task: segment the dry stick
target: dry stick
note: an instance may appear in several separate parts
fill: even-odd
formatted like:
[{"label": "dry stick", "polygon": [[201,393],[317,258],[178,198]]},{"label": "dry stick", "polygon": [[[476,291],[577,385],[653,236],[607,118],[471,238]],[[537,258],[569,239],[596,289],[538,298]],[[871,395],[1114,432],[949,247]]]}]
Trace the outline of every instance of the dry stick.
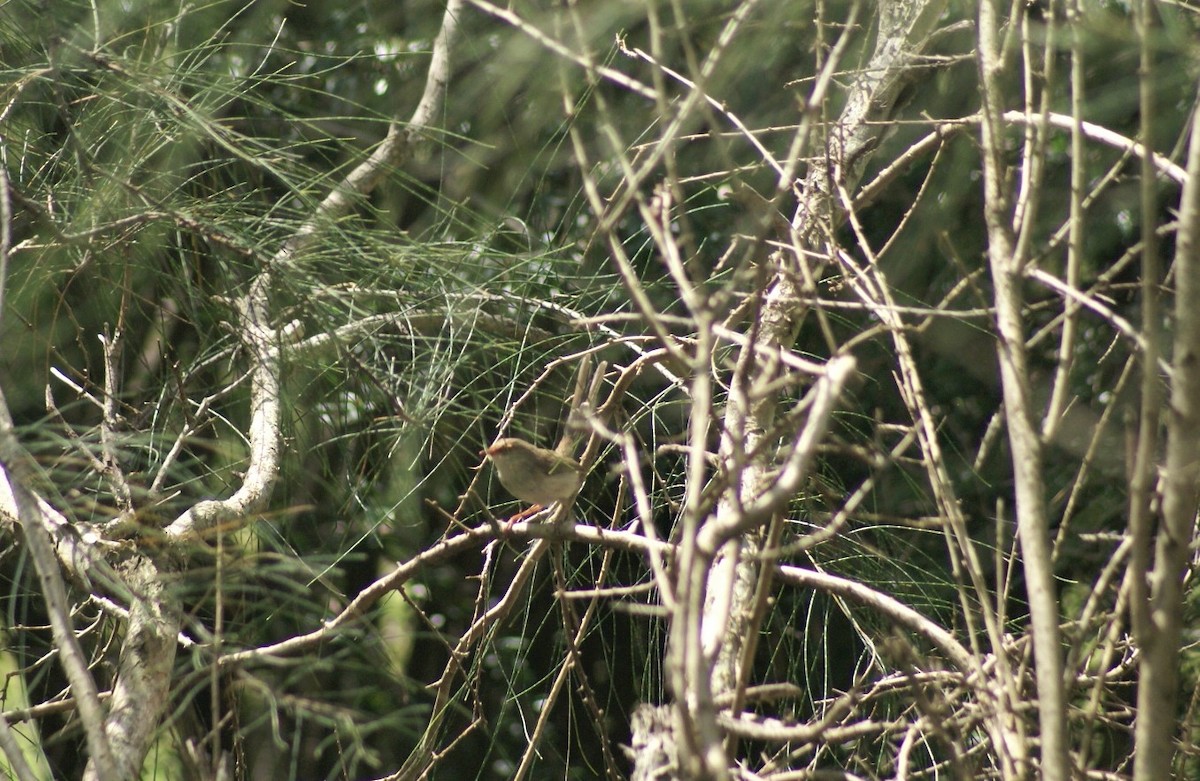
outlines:
[{"label": "dry stick", "polygon": [[1061,281],[1056,277],[1040,269],[1031,269],[1024,275],[1062,295],[1068,306],[1072,304],[1089,309],[1110,323],[1116,331],[1128,338],[1133,344],[1137,351],[1142,353],[1144,363],[1150,366],[1157,382],[1159,369],[1168,377],[1174,372],[1164,359],[1157,358],[1156,339],[1148,338],[1143,321],[1143,331],[1139,331],[1125,319],[1095,298]]},{"label": "dry stick", "polygon": [[727,761],[722,750],[707,660],[701,644],[703,613],[703,577],[707,569],[696,554],[695,542],[705,509],[702,493],[707,465],[707,443],[713,419],[710,366],[715,345],[712,327],[714,316],[705,296],[701,295],[688,275],[671,227],[670,189],[660,188],[655,205],[645,204],[640,195],[637,200],[643,219],[670,271],[693,320],[697,335],[693,353],[690,357],[692,408],[689,418],[684,507],[682,521],[679,587],[676,596],[682,610],[671,623],[668,656],[669,682],[677,704],[677,721],[683,726],[680,744],[683,750],[680,760],[688,776],[698,773],[717,778],[725,772]]},{"label": "dry stick", "polygon": [[0,753],[3,753],[9,768],[17,777],[18,781],[39,781],[39,776],[33,772],[24,755],[20,742],[25,739],[16,733],[10,726],[8,720],[0,715]]},{"label": "dry stick", "polygon": [[[664,64],[657,58],[638,48],[626,48],[622,43],[622,51],[654,66],[657,72],[664,73],[683,86],[691,94],[700,94],[708,105],[728,121],[757,153],[766,164],[781,177],[787,176],[784,168],[751,130],[745,126],[740,117],[730,111],[724,103],[706,94],[693,82]],[[667,115],[671,112],[662,110],[663,116]],[[843,36],[843,42],[849,37]]]},{"label": "dry stick", "polygon": [[[735,672],[737,676],[728,710],[739,714],[744,705],[761,633],[761,629],[773,600],[774,574],[779,562],[763,557],[760,550],[758,557],[760,570],[753,596],[749,602],[749,618],[746,625],[751,628],[745,632],[745,640]],[[785,524],[782,513],[776,512],[772,516],[762,545],[762,549],[778,551]],[[722,725],[728,732],[725,749],[727,756],[737,756],[737,736],[723,721]]]},{"label": "dry stick", "polygon": [[[1070,492],[1061,515],[1059,529],[1056,535],[1051,557],[1057,562],[1059,550],[1065,541],[1074,537],[1071,533],[1076,507],[1083,498],[1087,479],[1104,437],[1104,433],[1108,427],[1118,407],[1115,403],[1108,404],[1099,419],[1080,466],[1072,480]],[[1132,374],[1134,360],[1128,359],[1112,389],[1112,398],[1120,398]],[[1068,663],[1063,670],[1069,675],[1074,666]],[[1095,597],[1097,590],[1093,588],[1091,600]]]},{"label": "dry stick", "polygon": [[[712,331],[701,322],[697,325],[700,336],[691,357],[677,350],[678,358],[688,361],[692,369],[692,398],[702,405],[693,409],[689,421],[688,495],[682,520],[684,542],[677,597],[682,610],[672,623],[668,655],[671,687],[678,707],[677,715],[682,725],[680,758],[684,775],[725,778],[728,764],[721,749],[707,661],[700,647],[707,568],[694,554],[695,533],[699,526],[700,501],[711,400],[709,367],[713,346]],[[722,30],[697,78],[698,89],[690,90],[645,161],[636,170],[624,151],[626,147],[609,117],[602,91],[593,95],[601,112],[601,129],[624,172],[625,190],[611,207],[601,200],[592,176],[584,176],[585,191],[594,212],[601,216],[599,229],[606,238],[620,275],[647,323],[669,351],[676,349],[638,281],[614,227],[630,200],[636,200],[643,215],[653,211],[644,201],[640,184],[670,151],[685,122],[690,122],[703,96],[704,86],[756,2],[741,3]],[[577,128],[571,127],[571,136],[578,162],[586,170],[586,150]],[[571,14],[580,40],[586,40],[577,15]],[[706,309],[691,312],[694,317],[712,320]],[[589,67],[588,76],[595,83],[596,69]],[[564,102],[568,93],[564,81]]]},{"label": "dry stick", "polygon": [[[1200,249],[1200,112],[1193,112],[1188,157],[1188,175],[1179,207],[1179,229],[1175,257],[1176,300],[1173,351],[1174,374],[1170,392],[1161,525],[1155,542],[1154,567],[1150,578],[1149,601],[1138,640],[1143,652],[1139,670],[1134,781],[1149,781],[1172,776],[1173,741],[1177,728],[1175,705],[1178,691],[1184,579],[1197,515],[1200,455],[1200,262],[1196,256]],[[1136,585],[1140,573],[1131,573]]]},{"label": "dry stick", "polygon": [[776,561],[811,549],[837,536],[856,514],[858,509],[871,493],[876,484],[876,473],[899,458],[918,438],[918,426],[914,424],[887,454],[869,459],[868,464],[873,470],[842,503],[841,507],[820,527],[779,548],[768,547],[758,554],[759,558],[769,561]]},{"label": "dry stick", "polygon": [[[7,483],[11,500],[24,534],[26,545],[35,564],[60,660],[78,705],[88,747],[93,763],[91,770],[106,781],[117,778],[118,765],[104,727],[104,711],[100,704],[98,691],[73,629],[66,593],[45,514],[41,512],[36,499],[27,489],[24,481],[35,473],[18,441],[6,400],[0,390],[0,487]],[[6,284],[11,242],[11,217],[9,184],[6,165],[6,147],[0,145],[0,235],[0,305]],[[6,720],[0,731],[11,765],[22,781],[33,776],[20,751],[9,751],[9,744],[16,743]]]},{"label": "dry stick", "polygon": [[[0,712],[0,717],[10,724],[14,722],[30,720],[36,720],[74,710],[77,704],[73,698],[66,698],[37,704],[29,707],[12,709]],[[102,703],[112,696],[107,692],[100,692],[99,698]]]},{"label": "dry stick", "polygon": [[[643,181],[656,170],[661,160],[668,156],[682,133],[684,124],[695,121],[694,114],[707,103],[719,107],[719,102],[708,96],[706,92],[707,86],[734,38],[761,0],[750,0],[738,4],[716,39],[697,75],[695,88],[689,89],[685,98],[673,111],[670,122],[666,126],[647,157],[641,162],[640,169],[627,183],[626,197],[640,197],[640,191],[636,183]],[[576,14],[571,14],[581,41],[586,39],[582,23]],[[752,147],[761,148],[753,135],[739,123],[734,124],[744,132]],[[624,144],[616,143],[614,149],[625,166]],[[615,139],[615,129],[610,121],[604,120],[604,131]],[[602,92],[595,96],[602,109],[602,115],[608,116],[603,109]],[[627,203],[618,202],[616,212],[623,213]],[[633,172],[626,168],[627,175]],[[671,98],[663,98],[666,103]],[[767,158],[773,163],[773,158]]]},{"label": "dry stick", "polygon": [[698,548],[707,555],[714,556],[728,542],[764,523],[785,506],[803,486],[808,477],[819,444],[827,431],[841,394],[855,371],[856,363],[853,357],[846,355],[831,358],[824,374],[799,404],[810,405],[805,425],[799,429],[787,448],[787,455],[781,464],[776,465],[778,472],[753,495],[753,500],[744,502],[740,513],[733,517],[715,517],[705,524],[698,537]]},{"label": "dry stick", "polygon": [[[1005,658],[1003,629],[995,600],[990,599],[985,576],[952,480],[946,468],[934,420],[916,361],[902,321],[896,313],[890,290],[877,265],[872,265],[870,277],[858,268],[844,252],[838,256],[855,272],[848,278],[861,299],[875,306],[875,314],[888,328],[896,350],[900,373],[896,379],[897,387],[914,423],[923,457],[922,461],[940,514],[945,520],[942,527],[956,580],[961,582],[961,570],[966,570],[976,597],[973,603],[964,589],[957,589],[971,644],[978,656],[983,656],[977,646],[974,614],[976,604],[981,612],[986,633],[997,662],[995,673],[999,680],[997,704],[998,719],[989,722],[1007,775],[1014,772],[1011,765],[1025,762],[1027,741],[1017,711],[1021,688]],[[870,249],[852,206],[847,204],[849,217],[864,250],[871,258]],[[980,679],[984,678],[983,670],[979,667]]]},{"label": "dry stick", "polygon": [[[653,518],[650,500],[641,474],[640,459],[632,436],[627,433],[620,435],[618,440],[626,467],[630,491],[633,495],[639,522],[644,535],[653,542],[659,542]],[[654,579],[660,594],[660,601],[667,610],[674,611],[676,604],[674,584],[669,574],[663,555],[656,549],[652,549],[649,560]]]},{"label": "dry stick", "polygon": [[[1077,128],[1082,137],[1138,157],[1149,159],[1157,171],[1178,184],[1183,184],[1187,175],[1183,168],[1157,152],[1147,151],[1144,145],[1100,125],[1080,120],[1073,115],[1050,112],[1041,117],[1031,117],[1020,111],[1007,111],[1002,116],[1004,121],[1011,124],[1025,125],[1043,121],[1049,126],[1072,132]],[[904,152],[880,171],[871,181],[855,193],[855,205],[860,209],[871,203],[896,179],[905,173],[915,160],[926,155],[952,137],[981,122],[979,114],[966,117],[934,123],[934,130],[909,146]]]},{"label": "dry stick", "polygon": [[117,760],[105,729],[105,713],[100,703],[97,687],[71,621],[69,602],[45,515],[39,507],[36,498],[26,487],[26,482],[34,472],[18,443],[5,399],[0,392],[0,462],[23,534],[25,545],[35,566],[59,658],[77,704],[90,756],[89,771],[104,781],[114,781],[119,778]]},{"label": "dry stick", "polygon": [[[1071,127],[1071,160],[1069,226],[1065,285],[1070,288],[1078,288],[1081,262],[1084,250],[1084,204],[1087,182],[1086,162],[1084,158],[1082,120],[1084,109],[1085,76],[1082,44],[1084,32],[1078,0],[1067,0],[1067,17],[1071,30],[1071,113],[1074,120]],[[1043,420],[1042,435],[1047,442],[1053,440],[1067,403],[1070,375],[1079,321],[1079,305],[1068,301],[1064,309],[1064,319],[1050,401]]]},{"label": "dry stick", "polygon": [[171,678],[181,621],[181,615],[159,568],[148,557],[135,557],[125,563],[121,575],[135,596],[129,598],[128,620],[122,633],[119,659],[106,721],[106,731],[118,753],[117,760],[121,779],[135,777],[144,760],[149,743],[161,726],[160,719],[169,699]]},{"label": "dry stick", "polygon": [[[1021,164],[1018,165],[1020,186],[1013,210],[1013,229],[1016,237],[1014,253],[1022,260],[1017,264],[1022,267],[1029,257],[1029,251],[1038,222],[1039,205],[1045,166],[1045,153],[1048,134],[1047,117],[1050,110],[1051,88],[1056,51],[1056,26],[1053,13],[1040,31],[1044,41],[1041,106],[1037,114],[1037,121],[1026,122]],[[1025,97],[1025,114],[1034,117],[1033,95],[1034,91],[1032,39],[1029,27],[1031,14],[1021,14],[1020,33],[1022,40],[1023,78]]]},{"label": "dry stick", "polygon": [[[605,197],[601,195],[594,178],[587,172],[590,167],[587,150],[581,133],[575,123],[571,123],[569,131],[575,157],[579,167],[585,174],[582,179],[585,195],[594,214],[601,216],[596,231],[607,241],[613,262],[625,287],[638,311],[663,348],[669,351],[675,360],[686,361],[686,356],[679,349],[660,319],[626,252],[623,244],[615,229],[625,212],[614,207],[609,207]],[[625,180],[632,189],[637,182],[624,154],[618,153],[617,157],[625,167]],[[561,77],[565,113],[569,116],[573,111],[569,96],[566,76]],[[602,94],[596,91],[595,96],[598,102],[603,104]],[[610,130],[609,136],[615,136],[615,130]]]},{"label": "dry stick", "polygon": [[[1118,590],[1117,598],[1112,613],[1114,619],[1108,623],[1103,634],[1103,645],[1099,655],[1098,671],[1089,698],[1079,730],[1081,735],[1077,766],[1081,770],[1088,768],[1088,756],[1094,744],[1092,730],[1100,715],[1100,702],[1109,674],[1110,666],[1118,648],[1118,644],[1125,631],[1125,625],[1120,617],[1125,613],[1128,602],[1130,581],[1127,577]],[[1111,557],[1118,562],[1125,551],[1120,549]],[[1129,537],[1120,547],[1127,550]]]},{"label": "dry stick", "polygon": [[855,711],[861,695],[853,691],[848,694],[841,696],[826,706],[823,714],[812,722],[802,723],[761,716],[757,714],[740,712],[740,707],[734,708],[734,715],[722,715],[721,725],[734,736],[760,741],[779,742],[810,742],[823,741],[826,733],[837,723]]},{"label": "dry stick", "polygon": [[522,31],[537,43],[546,48],[563,60],[573,62],[588,72],[611,82],[651,101],[655,100],[655,93],[651,88],[635,80],[618,70],[598,65],[586,54],[580,54],[521,18],[509,8],[503,8],[483,0],[467,0],[475,7],[484,13],[501,20]]},{"label": "dry stick", "polygon": [[[1150,549],[1153,521],[1152,512],[1153,494],[1158,472],[1157,466],[1162,393],[1156,364],[1161,332],[1160,275],[1157,234],[1157,177],[1144,155],[1141,162],[1140,201],[1142,229],[1142,271],[1140,288],[1144,345],[1141,366],[1141,397],[1137,433],[1137,443],[1129,485],[1129,525],[1133,548],[1130,560],[1132,625],[1140,646],[1152,642],[1154,630],[1150,621],[1147,577],[1150,566]],[[1154,127],[1153,57],[1149,16],[1151,9],[1149,1],[1135,5],[1135,25],[1141,42],[1139,80],[1140,133],[1144,144],[1150,144]]]},{"label": "dry stick", "polygon": [[102,474],[106,476],[121,516],[127,518],[134,512],[132,490],[123,471],[118,455],[116,432],[119,425],[117,376],[124,344],[124,323],[128,306],[130,285],[128,277],[130,266],[126,265],[126,279],[122,289],[121,301],[117,324],[111,334],[100,335],[104,356],[104,383],[103,412],[100,427],[100,438],[104,467]]},{"label": "dry stick", "polygon": [[[1128,152],[1140,158],[1149,160],[1152,164],[1153,168],[1179,184],[1183,184],[1188,179],[1185,169],[1162,155],[1147,148],[1143,143],[1136,142],[1100,125],[1088,122],[1080,122],[1071,115],[1050,112],[1045,115],[1044,120],[1050,125],[1065,130],[1072,130],[1077,124],[1085,137],[1122,151]],[[1006,111],[1000,117],[1006,122],[1014,124],[1025,124],[1040,120],[1029,117],[1018,111]],[[969,121],[981,122],[983,118],[975,117]]]},{"label": "dry stick", "polygon": [[1031,613],[1041,741],[1041,777],[1047,781],[1069,781],[1069,769],[1065,695],[1062,674],[1062,651],[1058,619],[1058,606],[1050,556],[1039,436],[1033,425],[1019,285],[1020,264],[1008,225],[1008,204],[1001,147],[1000,53],[997,48],[997,18],[993,0],[983,0],[978,7],[978,64],[983,101],[981,131],[984,177],[984,204],[988,238],[988,255],[993,281],[997,313],[999,364],[1014,475],[1018,529]]},{"label": "dry stick", "polygon": [[[778,403],[774,397],[757,398],[754,393],[774,381],[774,366],[760,364],[754,348],[742,350],[732,379],[720,449],[721,458],[738,483],[723,493],[714,516],[704,524],[693,552],[685,529],[680,559],[681,604],[685,613],[672,624],[672,648],[682,643],[681,655],[701,653],[710,658],[712,683],[693,680],[690,695],[732,692],[739,682],[738,664],[747,632],[757,629],[749,624],[758,573],[753,555],[762,545],[760,524],[782,506],[791,479],[806,476],[811,449],[796,447],[783,473],[790,479],[774,481],[765,456],[745,460],[741,454],[757,454],[767,432],[772,430]],[[914,38],[940,14],[939,3],[888,6],[882,11],[876,48],[869,63],[856,80],[840,119],[848,129],[845,138],[833,136],[827,152],[833,163],[811,168],[792,223],[790,237],[795,259],[805,273],[806,252],[822,242],[835,210],[827,194],[829,180],[844,176],[853,180],[869,149],[871,133],[863,124],[872,111],[884,112],[893,102],[901,74],[910,66],[908,46],[921,46]],[[781,267],[775,278],[763,278],[751,322],[750,345],[787,346],[794,340],[804,308],[798,302],[803,292],[789,269]],[[709,705],[699,695],[695,701],[678,702],[682,719],[695,713],[694,725],[708,729],[711,718]],[[704,773],[724,778],[725,767],[718,768],[720,749],[700,735],[706,746]],[[825,421],[814,415],[804,433],[823,434]],[[700,591],[705,596],[702,603],[688,591]],[[797,139],[797,149],[809,140]]]},{"label": "dry stick", "polygon": [[[353,625],[387,593],[399,588],[427,566],[460,554],[496,538],[495,526],[486,523],[442,540],[406,561],[359,592],[338,615],[329,620],[319,629],[269,645],[227,654],[217,661],[223,667],[241,665],[257,660],[270,661],[304,651],[331,640],[337,632]],[[507,535],[513,538],[551,538],[568,540],[594,546],[604,546],[644,554],[655,552],[661,555],[669,555],[674,547],[666,543],[657,543],[634,533],[578,524],[571,527],[554,528],[547,524],[531,523],[517,523]]]},{"label": "dry stick", "polygon": [[[599,602],[598,598],[592,599],[582,619],[576,618],[569,601],[564,598],[560,602],[565,630],[570,631],[574,623],[574,638],[568,638],[568,657],[562,665],[541,708],[538,720],[512,781],[519,781],[527,775],[537,755],[537,750],[556,702],[572,671],[582,671],[583,666],[579,656],[578,647],[585,637]],[[588,381],[591,364],[589,355],[579,362],[575,391],[570,407],[570,414],[575,414],[584,407],[594,407],[607,364],[602,362]],[[601,734],[601,747],[610,777],[614,776],[616,764],[604,726],[603,716],[587,683],[586,674],[580,672],[580,683],[584,690],[585,705],[591,710],[596,728]],[[560,455],[571,456],[573,436],[568,416],[557,450]],[[556,556],[554,567],[560,595],[565,593],[566,579],[561,567],[561,558]],[[612,552],[610,548],[605,553],[596,586],[602,586],[607,577]],[[586,464],[593,455],[590,451],[582,462]],[[597,415],[596,424],[601,426],[604,420]],[[592,442],[597,439],[593,428]],[[561,549],[561,545],[554,543],[555,549]]]},{"label": "dry stick", "polygon": [[846,599],[871,608],[903,627],[923,637],[933,645],[963,674],[976,679],[976,686],[985,702],[990,698],[984,680],[979,677],[980,669],[977,657],[960,643],[953,634],[917,611],[895,598],[855,581],[837,576],[786,565],[778,567],[777,578],[786,582]]},{"label": "dry stick", "polygon": [[[8,171],[7,144],[0,138],[0,327],[3,321],[5,293],[7,287],[9,263],[11,255],[12,235],[11,216],[12,218],[10,183]],[[17,88],[11,102],[0,115],[0,121],[15,104],[17,94],[21,91]]]},{"label": "dry stick", "polygon": [[[781,581],[831,594],[867,606],[927,639],[959,670],[982,686],[981,698],[986,702],[989,698],[974,655],[960,644],[954,635],[902,602],[860,583],[841,577],[788,566],[777,567],[776,575]],[[344,612],[319,631],[284,641],[276,645],[228,655],[222,658],[222,666],[258,659],[280,658],[329,641],[333,630],[340,629],[360,615],[383,594],[397,588],[426,566],[462,552],[491,538],[491,526],[483,525],[445,541],[402,565],[364,590]],[[513,533],[517,536],[524,534],[546,537],[558,536],[591,545],[607,546],[635,552],[647,553],[652,550],[669,556],[674,548],[666,543],[654,543],[639,535],[580,525],[568,530],[553,530],[534,524],[517,524]],[[474,641],[486,629],[494,625],[494,609],[474,624],[460,641]],[[511,589],[504,599],[509,600],[514,593]],[[522,584],[528,575],[518,574]]]},{"label": "dry stick", "polygon": [[[893,229],[891,229],[891,234],[876,253],[877,258],[884,258],[899,239],[912,218],[917,214],[918,208],[930,186],[934,182],[944,145],[939,144],[933,154],[933,158],[930,162],[916,194],[907,205],[904,213]],[[855,206],[844,192],[844,187],[841,195],[843,202],[849,204],[848,211]]]},{"label": "dry stick", "polygon": [[[763,276],[753,302],[749,333],[739,341],[741,349],[730,387],[730,395],[720,449],[728,473],[735,474],[737,483],[725,492],[714,514],[699,531],[698,548],[701,555],[694,559],[697,576],[703,566],[706,581],[680,579],[680,583],[694,583],[705,591],[701,616],[694,626],[694,637],[718,648],[712,659],[712,688],[720,694],[737,694],[747,683],[748,638],[758,632],[763,615],[756,608],[758,597],[768,592],[770,575],[765,567],[754,559],[764,546],[758,527],[770,518],[775,526],[783,522],[774,516],[807,477],[809,461],[824,430],[841,387],[854,366],[851,358],[839,359],[838,365],[819,368],[824,378],[817,387],[829,404],[828,410],[813,412],[778,479],[772,484],[762,447],[766,437],[751,432],[770,430],[777,404],[769,387],[777,365],[785,364],[799,321],[793,317],[803,306],[792,276],[782,265],[774,280]],[[810,141],[810,125],[819,115],[837,67],[847,47],[853,24],[848,24],[825,60],[804,108],[802,120],[792,142],[772,200],[794,186],[795,169]],[[795,227],[789,226],[792,245],[809,289],[815,288]],[[822,312],[817,313],[832,350],[837,349]],[[860,94],[876,83],[865,77],[855,84]],[[813,187],[808,197],[820,198],[818,188]],[[858,14],[857,4],[851,9],[851,22]],[[832,394],[826,381],[833,377]],[[690,543],[685,529],[685,546]]]},{"label": "dry stick", "polygon": [[[689,95],[674,122],[669,125],[639,169],[635,169],[626,151],[628,147],[609,118],[613,115],[602,90],[598,89],[603,69],[597,66],[586,43],[588,36],[578,15],[572,11],[571,19],[575,26],[581,54],[580,58],[593,91],[591,97],[597,105],[602,135],[608,143],[611,154],[622,168],[621,192],[607,199],[601,196],[594,177],[590,173],[591,167],[584,142],[576,123],[570,124],[570,135],[577,164],[584,174],[582,179],[589,206],[599,219],[595,232],[606,239],[611,256],[623,283],[643,319],[665,349],[669,350],[677,360],[685,363],[688,359],[670,337],[626,252],[622,237],[618,234],[617,227],[630,203],[636,199],[643,210],[641,184],[666,153],[665,148],[679,131],[679,122],[685,111],[690,114],[696,104],[695,92]],[[574,114],[567,77],[560,61],[559,75],[565,113],[570,116]],[[478,5],[480,0],[470,0]]]},{"label": "dry stick", "polygon": [[[1143,244],[1140,240],[1125,248],[1120,256],[1095,277],[1086,291],[1078,291],[1077,296],[1083,298],[1097,298],[1103,296],[1107,285],[1117,278],[1124,276],[1128,266],[1142,253]],[[1060,313],[1040,326],[1027,341],[1027,347],[1031,349],[1038,345],[1049,335],[1059,328],[1064,316]],[[1174,234],[1178,226],[1176,222],[1170,221],[1156,227],[1156,234],[1160,237]],[[1065,221],[1062,226],[1044,247],[1048,251],[1056,246],[1060,238],[1068,233],[1069,227]],[[1098,187],[1102,190],[1108,184],[1118,179],[1121,165],[1111,168]],[[1160,355],[1158,368],[1166,374],[1170,374],[1170,366]],[[1110,317],[1109,310],[1101,304],[1099,309],[1088,305],[1104,317]],[[1091,200],[1085,199],[1084,210],[1090,205]],[[1093,187],[1091,197],[1097,192],[1097,188]]]},{"label": "dry stick", "polygon": [[442,724],[452,707],[451,695],[454,682],[472,648],[490,631],[504,621],[516,606],[537,565],[553,544],[549,539],[541,539],[533,546],[518,570],[501,600],[474,622],[462,636],[451,653],[444,670],[436,685],[435,697],[427,727],[412,752],[398,771],[387,777],[389,781],[414,781],[424,776],[431,767],[437,754],[437,744]]},{"label": "dry stick", "polygon": [[[568,653],[541,707],[541,711],[521,761],[511,781],[523,781],[536,758],[537,750],[557,701],[572,672],[578,673],[584,703],[591,713],[595,728],[601,735],[601,749],[604,759],[608,778],[620,779],[616,760],[612,753],[612,743],[607,734],[604,715],[587,680],[579,649],[588,632],[601,600],[599,594],[592,596],[582,617],[577,617],[565,590],[565,580],[560,561],[555,561],[555,572],[560,584],[559,595],[564,629],[571,634],[566,640]],[[595,579],[597,586],[602,587],[607,578],[612,553],[610,549],[605,551],[599,576]]]},{"label": "dry stick", "polygon": [[705,583],[711,562],[699,554],[697,540],[702,527],[702,494],[710,422],[712,418],[711,399],[712,379],[707,369],[714,345],[710,329],[698,333],[693,367],[692,396],[694,401],[704,400],[689,418],[686,492],[680,527],[680,546],[676,584],[676,612],[669,627],[667,656],[668,682],[674,701],[676,720],[680,727],[681,770],[686,777],[723,779],[727,774],[727,764],[717,720],[708,660],[702,647],[705,615]]},{"label": "dry stick", "polygon": [[[593,440],[602,438],[615,444],[621,452],[624,465],[621,488],[618,492],[618,503],[622,502],[628,485],[628,492],[632,494],[638,523],[643,533],[654,545],[650,548],[648,557],[663,607],[672,612],[675,607],[674,589],[661,553],[657,545],[659,541],[654,523],[651,502],[643,477],[636,443],[633,436],[627,432],[617,432],[607,427],[606,423],[619,408],[628,387],[639,374],[642,364],[654,359],[654,354],[648,354],[622,369],[606,400],[594,413],[587,416],[587,424],[599,435]],[[614,526],[621,515],[614,512]],[[659,350],[659,358],[667,354],[665,350]]]}]

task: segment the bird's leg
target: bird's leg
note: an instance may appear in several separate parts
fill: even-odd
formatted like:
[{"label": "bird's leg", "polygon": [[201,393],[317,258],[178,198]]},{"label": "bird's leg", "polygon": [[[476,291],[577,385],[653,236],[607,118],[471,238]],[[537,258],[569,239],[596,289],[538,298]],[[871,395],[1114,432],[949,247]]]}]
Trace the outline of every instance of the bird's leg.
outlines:
[{"label": "bird's leg", "polygon": [[505,532],[510,532],[517,522],[537,513],[544,509],[544,505],[536,504],[514,515],[504,523],[504,528]]}]

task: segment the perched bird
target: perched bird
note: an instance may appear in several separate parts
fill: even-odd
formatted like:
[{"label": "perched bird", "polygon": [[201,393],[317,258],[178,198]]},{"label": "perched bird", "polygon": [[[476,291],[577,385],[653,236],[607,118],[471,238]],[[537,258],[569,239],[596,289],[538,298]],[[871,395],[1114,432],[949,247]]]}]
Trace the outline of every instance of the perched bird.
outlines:
[{"label": "perched bird", "polygon": [[496,467],[501,484],[515,497],[523,501],[543,506],[569,498],[578,491],[582,483],[584,470],[578,462],[553,451],[535,446],[521,439],[509,437],[499,439],[484,451]]}]

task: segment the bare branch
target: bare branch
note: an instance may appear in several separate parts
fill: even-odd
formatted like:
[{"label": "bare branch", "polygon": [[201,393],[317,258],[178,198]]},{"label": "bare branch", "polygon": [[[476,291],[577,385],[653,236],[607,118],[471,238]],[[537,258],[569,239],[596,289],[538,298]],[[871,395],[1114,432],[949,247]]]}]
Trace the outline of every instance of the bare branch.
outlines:
[{"label": "bare branch", "polygon": [[981,125],[988,252],[997,311],[998,351],[1015,485],[1018,530],[1031,613],[1041,735],[1041,776],[1049,781],[1069,781],[1065,699],[1058,608],[1050,550],[1043,481],[1041,443],[1033,424],[1019,284],[1021,265],[1008,222],[1009,196],[1004,183],[1001,135],[1000,55],[998,50],[996,13],[992,0],[979,3],[978,27],[980,81],[983,93],[983,120]]},{"label": "bare branch", "polygon": [[319,227],[332,221],[349,209],[353,199],[369,193],[390,167],[404,161],[421,133],[425,132],[443,98],[449,77],[449,56],[464,0],[449,0],[434,46],[423,97],[406,128],[394,121],[384,140],[369,157],[335,186],[313,214],[280,249],[251,285],[248,294],[238,303],[240,331],[254,366],[250,401],[251,419],[248,435],[250,450],[245,480],[228,499],[199,501],[166,528],[167,537],[178,539],[205,532],[216,525],[246,518],[266,505],[278,475],[281,419],[279,349],[300,337],[271,326],[270,297],[275,275],[291,264],[312,239]]},{"label": "bare branch", "polygon": [[1176,301],[1173,352],[1174,375],[1168,406],[1165,468],[1163,476],[1162,523],[1155,542],[1154,568],[1150,576],[1149,602],[1145,616],[1147,632],[1139,633],[1143,654],[1139,667],[1138,708],[1134,778],[1139,781],[1168,777],[1172,774],[1173,742],[1177,727],[1176,713],[1183,618],[1184,578],[1193,544],[1200,493],[1200,309],[1200,143],[1200,115],[1193,113],[1188,156],[1188,176],[1179,206],[1180,226],[1175,256]]},{"label": "bare branch", "polygon": [[103,781],[114,781],[121,777],[113,747],[105,733],[105,713],[99,700],[98,689],[72,625],[66,590],[44,514],[39,509],[36,499],[25,486],[25,481],[33,472],[26,464],[27,458],[18,443],[5,397],[0,392],[0,488],[5,492],[0,498],[4,505],[13,508],[23,530],[25,542],[36,569],[60,660],[77,703],[95,773]]}]

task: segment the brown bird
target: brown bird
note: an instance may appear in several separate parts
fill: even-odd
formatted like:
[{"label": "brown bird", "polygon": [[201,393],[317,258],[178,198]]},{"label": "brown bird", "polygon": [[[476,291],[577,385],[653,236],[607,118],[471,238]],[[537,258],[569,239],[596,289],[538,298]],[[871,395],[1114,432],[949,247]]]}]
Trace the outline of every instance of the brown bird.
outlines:
[{"label": "brown bird", "polygon": [[542,506],[567,499],[578,491],[582,483],[584,470],[578,462],[554,451],[538,447],[518,438],[500,438],[484,451],[496,467],[501,484],[515,497],[523,501]]}]

